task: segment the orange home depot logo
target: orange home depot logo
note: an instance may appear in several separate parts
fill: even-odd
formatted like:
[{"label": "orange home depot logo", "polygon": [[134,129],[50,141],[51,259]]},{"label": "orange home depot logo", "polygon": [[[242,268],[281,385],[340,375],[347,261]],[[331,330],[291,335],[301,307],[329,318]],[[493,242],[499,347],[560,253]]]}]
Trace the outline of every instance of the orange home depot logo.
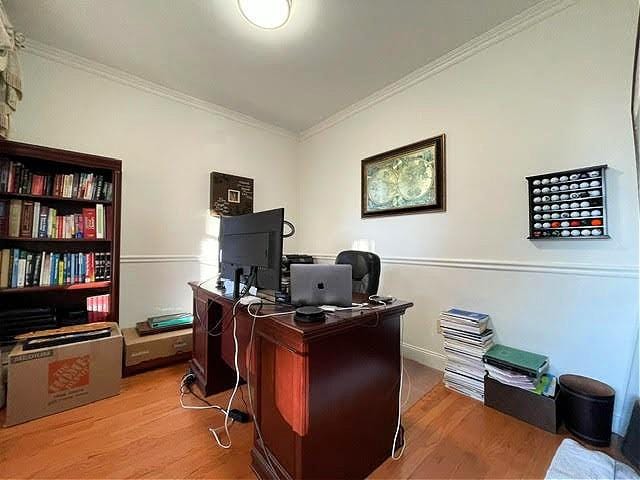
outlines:
[{"label": "orange home depot logo", "polygon": [[48,373],[48,390],[50,394],[88,385],[90,377],[90,355],[75,357],[50,363]]}]

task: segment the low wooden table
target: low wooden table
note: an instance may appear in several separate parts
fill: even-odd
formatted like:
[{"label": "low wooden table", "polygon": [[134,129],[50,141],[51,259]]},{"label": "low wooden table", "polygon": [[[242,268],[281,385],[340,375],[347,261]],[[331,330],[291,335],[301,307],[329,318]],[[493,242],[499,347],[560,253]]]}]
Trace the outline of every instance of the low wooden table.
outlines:
[{"label": "low wooden table", "polygon": [[[400,383],[400,318],[413,303],[396,300],[392,305],[366,310],[343,311],[329,314],[324,322],[313,324],[300,324],[294,321],[294,314],[256,319],[252,347],[250,343],[253,319],[244,308],[239,308],[236,316],[239,345],[239,370],[243,379],[249,382],[256,418],[254,445],[252,452],[252,468],[259,478],[364,478],[390,456],[398,419],[398,398]],[[198,379],[197,383],[206,395],[229,389],[234,385],[232,319],[230,311],[234,302],[219,291],[199,288],[197,283],[190,283],[194,293],[194,342],[191,366]],[[290,307],[263,306],[261,313],[288,311]]]}]

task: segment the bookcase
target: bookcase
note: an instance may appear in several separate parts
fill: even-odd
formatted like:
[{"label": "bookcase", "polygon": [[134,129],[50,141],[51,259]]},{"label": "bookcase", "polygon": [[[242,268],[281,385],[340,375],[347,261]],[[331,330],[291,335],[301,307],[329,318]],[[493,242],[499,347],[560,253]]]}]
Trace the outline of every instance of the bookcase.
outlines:
[{"label": "bookcase", "polygon": [[[16,323],[16,312],[27,312],[21,329],[25,329],[31,319],[47,313],[48,323],[54,322],[56,327],[91,320],[91,315],[84,313],[95,308],[95,299],[100,299],[101,320],[118,322],[119,306],[119,273],[121,206],[121,161],[110,158],[21,143],[0,139],[0,329],[3,321]],[[33,320],[34,330],[41,328],[42,323]]]}]

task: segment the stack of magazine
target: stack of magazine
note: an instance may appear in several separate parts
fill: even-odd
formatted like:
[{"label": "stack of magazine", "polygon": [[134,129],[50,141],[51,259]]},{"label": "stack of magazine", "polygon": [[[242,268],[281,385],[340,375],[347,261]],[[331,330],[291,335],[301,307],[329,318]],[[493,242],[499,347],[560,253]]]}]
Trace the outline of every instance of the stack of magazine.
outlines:
[{"label": "stack of magazine", "polygon": [[556,380],[554,376],[545,373],[549,366],[548,357],[502,345],[495,344],[483,357],[488,376],[504,384],[552,397],[555,396]]},{"label": "stack of magazine", "polygon": [[442,312],[440,318],[440,326],[444,339],[444,348],[446,356],[446,365],[444,375],[444,383],[446,387],[481,401],[484,399],[484,380],[485,368],[483,362],[483,355],[493,346],[493,331],[488,328],[489,315],[453,308],[445,312]]}]

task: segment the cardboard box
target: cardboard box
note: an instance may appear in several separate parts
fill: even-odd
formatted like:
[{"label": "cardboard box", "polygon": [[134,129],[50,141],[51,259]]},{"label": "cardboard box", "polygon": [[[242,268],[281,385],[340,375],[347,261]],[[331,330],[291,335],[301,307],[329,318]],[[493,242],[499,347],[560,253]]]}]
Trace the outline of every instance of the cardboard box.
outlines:
[{"label": "cardboard box", "polygon": [[135,328],[127,328],[122,330],[124,341],[124,375],[130,375],[142,371],[190,359],[192,348],[192,328],[178,330],[143,336],[139,336]]},{"label": "cardboard box", "polygon": [[122,351],[122,336],[117,324],[111,323],[111,337],[52,347],[24,351],[21,343],[15,346],[9,356],[7,395],[6,427],[66,410],[98,400],[119,394],[120,390]]}]

